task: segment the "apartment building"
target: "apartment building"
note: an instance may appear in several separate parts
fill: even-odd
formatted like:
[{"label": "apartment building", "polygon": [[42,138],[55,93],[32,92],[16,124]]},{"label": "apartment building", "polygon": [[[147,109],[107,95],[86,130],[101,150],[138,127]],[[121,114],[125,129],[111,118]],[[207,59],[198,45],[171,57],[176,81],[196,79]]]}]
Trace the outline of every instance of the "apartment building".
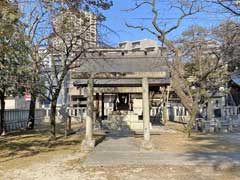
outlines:
[{"label": "apartment building", "polygon": [[141,39],[143,40],[131,41],[127,41],[119,43],[119,47],[117,47],[124,50],[133,51],[155,51],[162,48],[158,43],[157,41],[149,39]]},{"label": "apartment building", "polygon": [[52,44],[56,47],[64,47],[63,43],[67,43],[68,45],[73,44],[74,50],[76,50],[80,47],[84,46],[85,47],[95,47],[97,43],[97,20],[95,15],[89,12],[78,12],[67,10],[65,10],[60,14],[55,17],[53,21],[54,30],[56,31],[57,37],[53,38]]}]

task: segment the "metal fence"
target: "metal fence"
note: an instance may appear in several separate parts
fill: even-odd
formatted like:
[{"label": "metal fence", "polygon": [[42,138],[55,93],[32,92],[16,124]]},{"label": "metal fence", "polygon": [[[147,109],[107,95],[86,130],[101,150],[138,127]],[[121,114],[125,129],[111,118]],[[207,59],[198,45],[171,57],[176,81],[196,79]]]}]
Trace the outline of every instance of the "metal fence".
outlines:
[{"label": "metal fence", "polygon": [[[5,115],[6,129],[8,132],[13,131],[20,129],[26,129],[27,125],[28,116],[29,114],[29,110],[15,109],[7,109],[9,110],[5,110]],[[35,124],[39,124],[44,118],[46,114],[45,110],[43,109],[37,109],[35,112]]]}]

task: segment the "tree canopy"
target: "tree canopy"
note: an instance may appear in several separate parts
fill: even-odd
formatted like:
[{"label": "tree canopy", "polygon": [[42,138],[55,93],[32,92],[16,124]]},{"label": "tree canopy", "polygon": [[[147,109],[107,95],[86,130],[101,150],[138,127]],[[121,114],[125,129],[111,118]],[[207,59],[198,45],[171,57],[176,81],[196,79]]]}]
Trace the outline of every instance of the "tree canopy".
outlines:
[{"label": "tree canopy", "polygon": [[5,133],[5,122],[4,118],[5,102],[5,96],[10,95],[15,96],[15,95],[23,93],[26,86],[25,82],[28,62],[28,49],[26,45],[24,40],[25,36],[23,32],[23,27],[20,21],[21,14],[18,7],[17,3],[10,2],[6,0],[0,1],[0,88],[1,110],[0,133]]}]

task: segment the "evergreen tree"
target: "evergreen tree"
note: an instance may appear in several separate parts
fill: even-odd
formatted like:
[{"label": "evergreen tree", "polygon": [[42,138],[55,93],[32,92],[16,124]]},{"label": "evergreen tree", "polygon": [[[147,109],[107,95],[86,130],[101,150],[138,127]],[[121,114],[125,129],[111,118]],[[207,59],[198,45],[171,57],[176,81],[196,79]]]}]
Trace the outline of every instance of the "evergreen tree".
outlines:
[{"label": "evergreen tree", "polygon": [[5,96],[10,95],[14,96],[18,94],[23,92],[25,87],[24,81],[25,71],[27,70],[26,66],[28,62],[27,53],[27,49],[24,42],[24,35],[22,29],[22,25],[19,20],[21,15],[17,4],[6,0],[2,0],[0,3],[0,98],[1,102],[0,127],[0,134],[5,134],[6,128],[5,120],[4,116],[5,108]]}]

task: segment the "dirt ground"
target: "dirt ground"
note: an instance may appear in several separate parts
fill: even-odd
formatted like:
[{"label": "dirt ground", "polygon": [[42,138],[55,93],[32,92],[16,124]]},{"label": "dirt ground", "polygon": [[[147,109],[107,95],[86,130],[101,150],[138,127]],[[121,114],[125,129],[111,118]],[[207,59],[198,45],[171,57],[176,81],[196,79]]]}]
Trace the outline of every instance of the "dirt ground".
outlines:
[{"label": "dirt ground", "polygon": [[157,180],[161,179],[165,180],[184,180],[188,179],[195,180],[236,180],[240,179],[240,174],[239,169],[235,169],[228,171],[216,170],[210,167],[176,166],[141,166],[141,165],[133,167],[124,166],[114,167],[99,167],[95,168],[83,167],[81,164],[84,158],[84,154],[80,152],[67,152],[70,154],[62,154],[52,155],[49,159],[44,161],[36,162],[30,166],[26,167],[17,168],[8,170],[1,175],[0,179],[15,180],[58,180],[123,180]]},{"label": "dirt ground", "polygon": [[[204,152],[239,152],[240,150],[240,135],[239,133],[235,133],[213,134],[194,134],[189,138],[183,133],[178,132],[176,133],[163,133],[159,135],[152,135],[151,138],[152,141],[154,146],[154,149],[163,152],[183,153]],[[138,144],[142,139],[142,137],[137,137],[136,140]]]},{"label": "dirt ground", "polygon": [[[167,125],[168,128],[175,131],[172,133],[167,133],[163,132],[157,135],[151,135],[151,139],[153,146],[154,144],[154,149],[162,152],[185,153],[203,152],[207,152],[211,153],[216,152],[240,152],[240,132],[237,131],[233,133],[199,133],[193,132],[190,138],[186,136],[188,135],[184,132],[185,130],[184,125],[176,123],[170,122]],[[143,137],[141,136],[136,136],[136,141],[139,145]]]},{"label": "dirt ground", "polygon": [[[67,155],[70,153],[79,152],[81,147],[81,143],[84,136],[77,133],[72,134],[66,138],[64,136],[64,124],[58,123],[56,129],[57,129],[56,134],[56,141],[49,141],[50,134],[49,124],[44,123],[37,126],[35,130],[15,132],[8,135],[4,137],[0,137],[0,173],[6,169],[10,169],[8,170],[14,169],[32,166],[36,163],[46,162],[53,156],[57,154],[62,155]],[[72,126],[73,130],[76,130],[82,128],[82,124],[77,123],[73,123]],[[96,135],[95,138],[98,143],[104,137]]]},{"label": "dirt ground", "polygon": [[[35,131],[16,133],[12,134],[0,139],[0,179],[7,180],[39,180],[43,179],[48,180],[72,179],[85,180],[136,180],[167,179],[172,180],[177,179],[181,180],[190,179],[203,180],[207,179],[220,180],[240,179],[240,168],[236,167],[229,169],[214,169],[213,167],[173,166],[143,166],[129,167],[125,166],[113,167],[97,167],[93,168],[85,167],[82,164],[87,154],[80,151],[80,145],[83,138],[80,134],[75,134],[65,139],[63,135],[63,127],[59,124],[57,136],[57,141],[49,143],[48,138],[49,136],[47,127],[43,126]],[[195,134],[189,139],[182,132],[177,131],[176,133],[163,133],[159,135],[151,136],[156,149],[165,152],[176,152],[180,153],[191,152],[238,152],[240,149],[240,138],[238,134]],[[137,137],[136,142],[140,141],[141,137]]]}]

